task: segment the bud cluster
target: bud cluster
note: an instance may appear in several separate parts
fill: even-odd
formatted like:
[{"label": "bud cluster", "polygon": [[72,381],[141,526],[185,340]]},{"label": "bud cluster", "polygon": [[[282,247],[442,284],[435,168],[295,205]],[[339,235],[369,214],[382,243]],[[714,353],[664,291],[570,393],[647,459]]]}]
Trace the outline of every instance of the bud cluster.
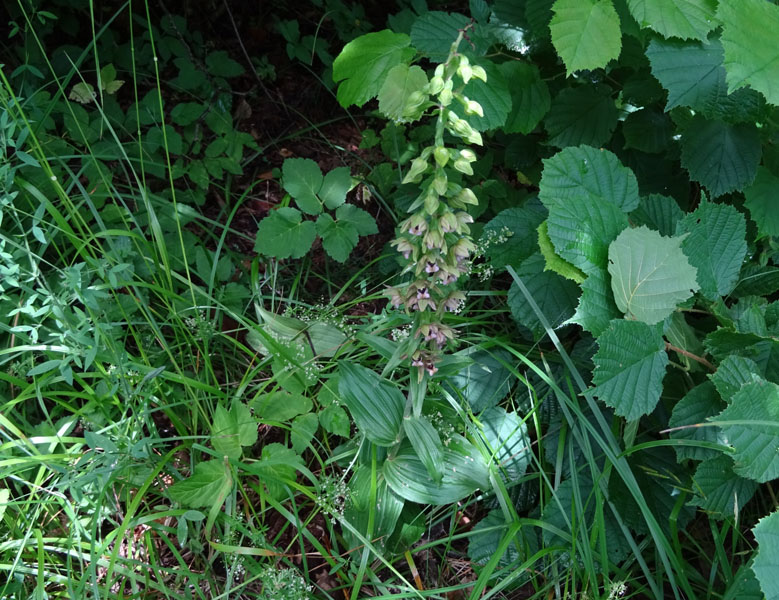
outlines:
[{"label": "bud cluster", "polygon": [[410,358],[421,380],[425,374],[434,375],[441,350],[456,336],[454,330],[442,322],[445,312],[459,312],[466,297],[456,286],[460,276],[469,273],[471,254],[477,249],[471,239],[469,225],[474,220],[466,210],[468,205],[477,205],[478,201],[473,191],[451,180],[449,174],[456,171],[465,175],[473,175],[472,163],[478,158],[470,148],[450,148],[443,143],[445,131],[469,144],[482,145],[482,135],[454,110],[459,109],[464,115],[484,115],[481,105],[463,94],[462,89],[472,77],[486,81],[486,73],[482,67],[470,64],[468,58],[456,51],[462,38],[462,33],[453,45],[446,62],[438,65],[432,78],[420,94],[411,95],[404,114],[422,114],[423,109],[432,107],[437,120],[434,144],[424,148],[418,157],[413,160],[402,182],[419,184],[420,193],[409,209],[411,215],[400,224],[398,236],[391,243],[406,261],[403,273],[411,273],[410,281],[402,285],[388,288],[386,293],[393,306],[415,314],[414,338],[418,343]]}]

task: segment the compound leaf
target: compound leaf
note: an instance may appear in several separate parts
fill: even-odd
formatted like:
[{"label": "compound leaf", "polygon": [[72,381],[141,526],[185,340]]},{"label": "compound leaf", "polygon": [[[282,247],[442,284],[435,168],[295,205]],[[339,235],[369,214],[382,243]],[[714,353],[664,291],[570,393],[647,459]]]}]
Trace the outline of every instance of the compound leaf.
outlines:
[{"label": "compound leaf", "polygon": [[316,225],[311,221],[303,221],[300,211],[290,207],[282,207],[273,211],[260,222],[255,245],[255,251],[276,258],[300,258],[307,253],[316,237]]},{"label": "compound leaf", "polygon": [[352,250],[357,244],[359,237],[356,227],[351,223],[347,221],[336,221],[328,213],[323,213],[318,218],[316,222],[316,229],[322,240],[322,244],[327,253],[335,260],[342,263],[345,262]]},{"label": "compound leaf", "polygon": [[663,320],[672,313],[678,304],[688,299],[699,287],[696,278],[696,271],[680,248],[683,237],[667,238],[644,226],[634,229],[626,229],[611,243],[608,253],[608,270],[612,278],[611,283],[617,307],[628,316],[651,325]]},{"label": "compound leaf", "polygon": [[568,76],[577,70],[604,68],[610,60],[618,58],[621,48],[621,34],[619,17],[610,0],[557,0],[552,7],[554,15],[549,25],[552,37],[552,43],[565,64]]},{"label": "compound leaf", "polygon": [[328,172],[324,177],[321,187],[318,192],[318,196],[327,208],[333,210],[345,203],[346,195],[352,186],[352,181],[350,171],[348,167],[338,167]]},{"label": "compound leaf", "polygon": [[308,214],[316,215],[322,212],[322,206],[318,196],[324,180],[322,173],[317,163],[310,159],[296,158],[285,159],[282,167],[283,187],[295,200],[299,208]]},{"label": "compound leaf", "polygon": [[628,0],[628,6],[632,15],[641,27],[648,27],[666,37],[676,37],[684,39],[706,39],[707,34],[719,24],[716,17],[717,0]]},{"label": "compound leaf", "polygon": [[639,321],[615,320],[598,338],[599,349],[593,358],[595,366],[593,377],[594,389],[592,393],[614,409],[617,414],[631,421],[652,412],[657,404],[662,390],[662,382],[668,360],[665,350],[665,343],[659,330]]}]

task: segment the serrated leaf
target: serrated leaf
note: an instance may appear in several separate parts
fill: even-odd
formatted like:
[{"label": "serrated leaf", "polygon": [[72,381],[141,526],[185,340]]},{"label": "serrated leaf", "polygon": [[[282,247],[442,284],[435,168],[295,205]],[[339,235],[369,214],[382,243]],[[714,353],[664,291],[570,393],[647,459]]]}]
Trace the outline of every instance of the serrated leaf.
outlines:
[{"label": "serrated leaf", "polygon": [[681,163],[688,171],[692,179],[707,187],[714,197],[745,187],[754,181],[761,155],[762,148],[757,129],[753,124],[730,125],[719,121],[711,121],[696,115],[687,126],[682,135]]},{"label": "serrated leaf", "polygon": [[478,102],[482,107],[484,116],[473,115],[464,117],[472,127],[480,131],[491,130],[503,126],[512,107],[512,100],[507,83],[500,68],[490,61],[483,61],[473,63],[478,64],[484,68],[487,76],[486,82],[474,77],[468,83],[463,90],[463,94],[471,100]]},{"label": "serrated leaf", "polygon": [[718,424],[728,442],[735,450],[732,456],[735,462],[734,472],[744,477],[763,483],[779,477],[779,454],[776,450],[779,446],[779,385],[764,380],[745,384],[732,398],[729,406],[712,421]]},{"label": "serrated leaf", "polygon": [[[693,440],[714,443],[720,442],[718,429],[714,427],[700,425],[706,423],[709,418],[719,414],[724,407],[724,403],[719,399],[713,385],[710,381],[706,381],[692,389],[675,405],[668,422],[668,428],[685,428],[671,433],[671,439]],[[675,448],[677,456],[680,461],[685,459],[704,460],[718,455],[718,451],[708,448],[684,445]]]},{"label": "serrated leaf", "polygon": [[479,489],[486,489],[489,484],[487,465],[478,450],[464,438],[455,434],[444,449],[442,480],[438,483],[434,482],[409,442],[402,443],[395,457],[385,460],[382,470],[388,484],[398,495],[407,500],[423,504],[443,505],[457,502]]},{"label": "serrated leaf", "polygon": [[336,220],[351,223],[361,236],[372,235],[378,233],[378,229],[374,218],[366,211],[351,204],[342,204],[336,211]]},{"label": "serrated leaf", "polygon": [[328,213],[323,213],[318,218],[316,222],[316,227],[317,233],[322,237],[322,244],[327,253],[335,260],[342,263],[345,262],[351,252],[357,244],[359,237],[357,230],[352,223],[345,221],[335,221]]},{"label": "serrated leaf", "polygon": [[343,205],[346,199],[346,195],[352,186],[352,181],[350,171],[348,167],[338,167],[328,172],[324,177],[321,187],[318,192],[319,197],[327,208],[333,210]]},{"label": "serrated leaf", "polygon": [[668,362],[664,341],[659,330],[639,321],[615,320],[598,338],[599,349],[593,358],[595,369],[593,375],[593,382],[596,386],[592,393],[615,410],[617,414],[631,421],[652,412],[656,406],[662,390],[662,382]]},{"label": "serrated leaf", "polygon": [[307,253],[316,237],[316,227],[313,221],[302,221],[302,214],[297,210],[290,207],[282,207],[273,211],[265,218],[259,224],[254,251],[277,258],[300,258]]},{"label": "serrated leaf", "polygon": [[728,355],[718,366],[716,372],[709,376],[711,381],[714,385],[723,400],[730,402],[731,398],[745,384],[753,381],[760,376],[761,370],[755,362],[748,358],[732,355]]},{"label": "serrated leaf", "polygon": [[237,62],[231,58],[225,50],[217,50],[209,53],[205,59],[205,63],[208,70],[212,75],[220,77],[229,78],[240,76],[245,72],[244,68]]},{"label": "serrated leaf", "polygon": [[325,408],[318,413],[320,423],[325,431],[337,435],[344,437],[349,437],[351,423],[344,409],[337,405],[333,404]]},{"label": "serrated leaf", "polygon": [[[549,271],[544,271],[545,261],[539,252],[524,261],[517,269],[517,274],[521,279],[538,307],[552,327],[556,329],[566,322],[574,313],[579,290],[575,283]],[[516,283],[512,283],[507,299],[512,315],[519,324],[530,329],[535,339],[539,339],[545,335],[545,329],[534,309]]]},{"label": "serrated leaf", "polygon": [[745,205],[749,211],[750,217],[757,225],[759,235],[757,239],[768,236],[779,237],[779,179],[764,167],[759,166],[754,182],[744,190],[746,201]]},{"label": "serrated leaf", "polygon": [[721,20],[723,27],[721,38],[725,53],[725,66],[728,88],[731,91],[748,85],[762,93],[771,104],[779,106],[779,48],[776,43],[776,33],[779,28],[779,6],[762,0],[720,0],[717,16]]},{"label": "serrated leaf", "polygon": [[565,64],[567,75],[579,70],[591,70],[605,67],[609,61],[618,58],[622,47],[621,40],[620,22],[611,0],[556,0],[552,8],[554,15],[549,26],[552,38],[552,43]]},{"label": "serrated leaf", "polygon": [[410,416],[403,419],[403,424],[406,435],[420,460],[425,467],[428,474],[436,484],[440,483],[443,475],[444,449],[439,434],[427,418],[423,416]]},{"label": "serrated leaf", "polygon": [[650,108],[645,108],[629,114],[622,126],[622,132],[625,138],[625,148],[634,148],[643,152],[652,153],[658,153],[667,149],[674,131],[672,120],[661,111]]},{"label": "serrated leaf", "polygon": [[671,236],[675,234],[677,225],[684,215],[676,200],[670,197],[659,194],[651,194],[641,198],[639,205],[630,215],[631,222],[637,225],[647,225],[650,229],[654,229],[664,236]]},{"label": "serrated leaf", "polygon": [[310,399],[298,393],[290,393],[284,390],[280,390],[261,395],[252,401],[251,405],[255,413],[260,420],[264,422],[286,422],[301,414],[311,411],[313,404]]},{"label": "serrated leaf", "polygon": [[740,333],[721,328],[705,336],[704,346],[717,360],[722,361],[729,355],[733,354],[751,359],[758,365],[759,372],[763,374],[770,381],[779,382],[779,340],[768,337],[763,337],[750,333]]},{"label": "serrated leaf", "polygon": [[530,440],[527,434],[527,426],[515,412],[509,412],[499,407],[491,407],[479,416],[480,427],[484,440],[492,455],[492,463],[495,463],[507,482],[517,481],[525,472],[532,457]]},{"label": "serrated leaf", "polygon": [[397,441],[402,424],[405,399],[398,388],[368,368],[344,362],[339,367],[340,373],[339,390],[342,402],[349,410],[355,423],[368,440],[379,446],[390,446]]},{"label": "serrated leaf", "polygon": [[695,211],[686,215],[678,224],[677,234],[688,233],[682,243],[682,249],[689,259],[691,265],[697,269],[697,279],[702,294],[708,299],[713,301],[721,296],[725,296],[735,287],[747,249],[746,240],[746,223],[742,214],[732,206],[723,204],[714,204],[703,201]]},{"label": "serrated leaf", "polygon": [[84,82],[79,82],[72,87],[68,98],[82,104],[90,104],[95,97],[96,93],[94,88],[91,84]]},{"label": "serrated leaf", "polygon": [[409,66],[405,64],[398,64],[390,70],[378,94],[379,104],[379,110],[387,117],[396,121],[403,120],[406,105],[409,97],[412,93],[420,91],[428,84],[426,73],[418,66]]},{"label": "serrated leaf", "polygon": [[511,99],[511,107],[502,130],[508,133],[517,133],[528,134],[534,130],[549,110],[551,105],[551,98],[547,84],[541,77],[537,66],[528,62],[508,61],[499,65],[505,79]]},{"label": "serrated leaf", "polygon": [[409,48],[410,40],[408,35],[393,32],[389,30],[366,34],[349,42],[333,62],[333,81],[340,82],[336,97],[342,106],[347,107],[352,104],[360,106],[378,94],[389,71],[398,64],[410,62],[415,50]]},{"label": "serrated leaf", "polygon": [[752,565],[752,569],[756,575],[766,600],[779,600],[779,579],[776,574],[779,570],[779,511],[774,511],[773,513],[759,520],[752,531],[758,546],[757,554]]},{"label": "serrated leaf", "polygon": [[599,269],[591,272],[581,286],[581,294],[578,306],[574,315],[570,320],[571,323],[576,323],[596,337],[606,330],[613,319],[620,318],[621,314],[615,303],[608,274],[605,269]]},{"label": "serrated leaf", "polygon": [[212,436],[211,440],[214,450],[220,454],[232,459],[239,459],[242,453],[241,446],[238,436],[237,422],[232,417],[221,403],[215,410],[212,426]]},{"label": "serrated leaf", "polygon": [[578,146],[564,149],[548,159],[542,160],[544,167],[540,184],[539,197],[547,208],[557,203],[565,203],[572,198],[589,195],[611,202],[625,212],[635,209],[639,202],[638,183],[632,171],[621,163],[615,154],[607,150],[597,149],[590,146]]},{"label": "serrated leaf", "polygon": [[289,158],[284,161],[282,168],[282,175],[283,187],[295,200],[299,208],[304,212],[311,215],[319,215],[322,211],[322,204],[318,197],[324,178],[318,164],[311,159],[297,158]]},{"label": "serrated leaf", "polygon": [[739,282],[731,296],[738,298],[751,295],[760,296],[769,295],[779,290],[779,268],[771,265],[767,265],[763,267],[753,263],[754,264],[746,264],[742,269]]},{"label": "serrated leaf", "polygon": [[469,18],[459,13],[449,13],[441,11],[429,11],[417,18],[411,30],[411,43],[416,49],[425,54],[432,60],[438,62],[443,62],[448,56],[451,46],[458,36],[460,30],[464,28],[469,22]]},{"label": "serrated leaf", "polygon": [[558,255],[550,238],[548,232],[548,224],[546,220],[537,228],[538,236],[538,243],[541,253],[545,261],[544,271],[548,270],[557,273],[565,278],[581,284],[585,280],[586,276],[582,271]]},{"label": "serrated leaf", "polygon": [[537,247],[536,240],[533,234],[545,217],[542,213],[523,207],[513,207],[504,210],[486,224],[481,240],[504,238],[504,242],[491,244],[486,253],[494,269],[500,269],[509,264],[518,265],[535,252]]},{"label": "serrated leaf", "polygon": [[550,207],[547,221],[548,233],[557,253],[564,259],[587,274],[606,267],[609,245],[628,225],[627,215],[616,205],[598,197],[584,195],[567,198],[565,203],[557,202]]},{"label": "serrated leaf", "polygon": [[699,39],[704,40],[709,32],[718,26],[718,22],[716,16],[717,0],[628,0],[628,6],[632,15],[641,27],[648,27],[666,37],[676,37],[684,39]]},{"label": "serrated leaf", "polygon": [[626,229],[610,244],[608,255],[609,262],[608,269],[611,276],[612,289],[617,307],[628,316],[651,325],[661,321],[671,314],[680,303],[688,299],[699,287],[696,278],[696,271],[680,248],[683,237],[666,238],[642,225],[635,229]]},{"label": "serrated leaf", "polygon": [[171,486],[167,491],[168,495],[175,501],[190,508],[196,508],[212,506],[219,499],[224,488],[232,485],[232,478],[229,467],[223,460],[211,460],[198,463],[195,467],[193,473],[190,477]]},{"label": "serrated leaf", "polygon": [[300,455],[307,449],[317,430],[319,424],[318,415],[311,413],[307,413],[297,417],[292,421],[290,433],[290,440],[292,448]]},{"label": "serrated leaf", "polygon": [[737,518],[741,510],[752,497],[757,489],[757,483],[736,475],[733,471],[733,461],[729,456],[720,454],[701,463],[696,470],[694,477],[695,504],[707,511],[713,513],[717,519],[732,517]]},{"label": "serrated leaf", "polygon": [[562,148],[570,146],[587,145],[597,147],[607,143],[617,125],[619,113],[614,101],[611,97],[612,91],[608,86],[601,84],[576,87],[566,87],[553,99],[551,108],[544,120],[544,126],[549,135],[549,144]]},{"label": "serrated leaf", "polygon": [[445,386],[457,398],[460,394],[466,400],[474,413],[478,413],[500,402],[510,391],[513,381],[513,376],[511,372],[505,365],[511,363],[511,355],[505,351],[489,352],[481,349],[477,346],[472,346],[456,353],[456,357],[467,357],[472,363],[447,379]]}]

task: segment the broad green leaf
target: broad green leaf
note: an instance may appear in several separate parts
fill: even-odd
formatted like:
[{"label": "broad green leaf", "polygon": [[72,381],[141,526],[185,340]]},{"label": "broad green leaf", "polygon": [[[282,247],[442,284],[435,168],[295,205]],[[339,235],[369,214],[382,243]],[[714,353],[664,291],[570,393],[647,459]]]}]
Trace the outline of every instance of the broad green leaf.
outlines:
[{"label": "broad green leaf", "polygon": [[297,210],[290,207],[282,207],[273,211],[260,222],[255,245],[255,250],[259,253],[277,258],[300,258],[307,253],[316,237],[316,227],[313,221],[302,221],[302,214]]},{"label": "broad green leaf", "polygon": [[[468,538],[468,557],[474,565],[484,565],[496,554],[501,539],[505,534],[499,530],[509,528],[501,509],[493,509],[487,515],[476,524]],[[525,555],[523,548],[527,536],[522,535],[521,529],[501,557],[498,564],[501,567],[508,567]],[[521,536],[523,540],[516,539]]]},{"label": "broad green leaf", "polygon": [[758,486],[756,482],[740,477],[733,472],[733,461],[729,456],[720,454],[699,464],[694,475],[693,489],[697,495],[693,502],[706,511],[713,513],[719,519],[732,517],[737,519],[742,509],[754,494]]},{"label": "broad green leaf", "polygon": [[410,95],[415,92],[420,92],[428,83],[426,73],[418,66],[409,66],[405,64],[398,64],[390,70],[378,94],[379,102],[379,110],[387,117],[396,121],[405,121],[406,105]]},{"label": "broad green leaf", "polygon": [[772,236],[779,238],[779,179],[764,167],[759,166],[754,182],[744,190],[746,201],[745,205],[749,211],[750,217],[757,225],[759,237]]},{"label": "broad green leaf", "polygon": [[489,478],[487,466],[478,450],[463,437],[456,434],[444,448],[443,469],[443,477],[439,483],[434,482],[410,443],[404,442],[395,456],[385,461],[382,470],[388,484],[398,495],[407,500],[423,504],[444,505],[456,502],[473,493],[478,489],[487,489],[489,485]]},{"label": "broad green leaf", "polygon": [[[534,231],[545,218],[542,213],[523,207],[512,207],[504,210],[486,224],[481,238],[482,242],[489,240],[493,241],[485,252],[494,269],[501,269],[510,264],[516,266],[537,251],[537,246]],[[505,241],[496,242],[501,239]]]},{"label": "broad green leaf", "polygon": [[[524,261],[517,269],[517,274],[522,280],[536,304],[551,326],[556,329],[567,321],[574,313],[579,291],[578,285],[553,272],[544,270],[545,262],[543,256],[538,252]],[[516,284],[512,283],[507,299],[512,315],[519,324],[530,329],[534,338],[539,339],[545,335],[545,329],[534,309]]]},{"label": "broad green leaf", "polygon": [[[724,443],[720,438],[717,428],[708,426],[699,426],[706,423],[708,419],[720,413],[725,405],[719,398],[711,381],[705,381],[692,389],[675,405],[668,421],[668,428],[686,428],[671,432],[671,439],[695,440],[716,443]],[[718,455],[717,451],[709,448],[683,445],[675,448],[678,459],[704,460]]]},{"label": "broad green leaf", "polygon": [[347,414],[342,407],[334,404],[325,408],[318,413],[320,423],[324,430],[330,433],[344,437],[349,437],[350,427],[351,423]]},{"label": "broad green leaf", "polygon": [[668,362],[664,341],[658,329],[639,321],[615,320],[598,338],[599,349],[593,358],[595,369],[593,375],[593,382],[596,386],[592,393],[614,409],[617,414],[631,421],[652,412],[656,406],[662,390],[662,382]]},{"label": "broad green leaf", "polygon": [[725,68],[727,75],[728,89],[731,91],[748,85],[762,93],[771,104],[779,106],[779,47],[776,43],[776,34],[779,29],[779,6],[763,0],[720,0],[717,15],[723,26],[721,39],[725,52]]},{"label": "broad green leaf", "polygon": [[551,98],[547,84],[541,77],[537,66],[529,62],[508,61],[501,64],[500,68],[506,81],[511,99],[511,109],[502,130],[507,133],[521,133],[526,135],[533,131],[547,113],[551,105]]},{"label": "broad green leaf", "polygon": [[[359,465],[349,483],[349,497],[351,501],[347,502],[343,517],[364,536],[369,534],[369,525],[374,526],[370,532],[373,542],[382,548],[395,529],[404,505],[404,500],[388,486],[385,478],[379,475],[374,483],[369,465]],[[348,530],[343,532],[351,547],[357,547],[363,543]],[[375,490],[375,504],[371,504],[372,490]]]},{"label": "broad green leaf", "polygon": [[600,336],[602,332],[608,328],[611,321],[622,316],[614,301],[608,274],[605,269],[599,269],[591,272],[581,285],[581,294],[578,306],[574,315],[570,320],[571,323],[577,323],[594,336]]},{"label": "broad green leaf", "polygon": [[295,200],[299,208],[304,212],[311,215],[316,215],[322,212],[322,205],[318,197],[324,178],[318,164],[311,159],[297,158],[289,158],[284,161],[282,168],[282,175],[283,187]]},{"label": "broad green leaf", "polygon": [[82,104],[88,104],[92,103],[96,95],[95,89],[91,84],[84,82],[79,82],[72,87],[68,98]]},{"label": "broad green leaf", "polygon": [[219,453],[232,459],[240,459],[242,452],[238,434],[237,422],[220,403],[215,410],[212,426],[212,436],[211,440],[214,450]]},{"label": "broad green leaf", "polygon": [[599,197],[583,195],[567,198],[565,202],[557,202],[550,207],[547,222],[548,233],[557,253],[565,260],[587,274],[606,267],[609,245],[628,225],[627,215],[615,204]]},{"label": "broad green leaf", "polygon": [[208,507],[217,502],[224,488],[231,486],[233,481],[229,466],[222,460],[209,460],[197,464],[192,475],[188,478],[176,483],[167,490],[168,495],[175,501],[190,508]]},{"label": "broad green leaf", "polygon": [[735,463],[734,472],[741,476],[763,483],[779,477],[779,454],[776,450],[779,445],[779,385],[766,381],[758,381],[745,384],[732,398],[729,406],[712,421],[720,426],[729,443],[735,450],[733,456]]},{"label": "broad green leaf", "polygon": [[660,322],[672,313],[678,304],[688,299],[700,287],[696,281],[696,272],[680,248],[683,237],[666,238],[642,225],[635,229],[626,229],[610,244],[608,255],[609,261],[608,270],[611,276],[612,289],[617,307],[628,316],[651,325]]},{"label": "broad green leaf", "polygon": [[611,95],[614,90],[603,84],[564,88],[553,100],[551,108],[544,120],[544,126],[549,135],[549,143],[560,148],[582,145],[598,147],[606,143],[610,138],[618,122],[619,112]]},{"label": "broad green leaf", "polygon": [[713,197],[746,187],[754,181],[761,155],[762,148],[757,128],[752,124],[731,125],[718,121],[711,121],[696,115],[687,126],[682,135],[681,163],[688,171],[691,178],[708,188]]},{"label": "broad green leaf", "polygon": [[674,133],[673,123],[668,115],[659,110],[652,108],[645,108],[629,114],[622,126],[622,132],[625,138],[625,148],[634,148],[643,152],[652,153],[659,153],[666,150]]},{"label": "broad green leaf", "polygon": [[327,253],[335,260],[342,263],[345,262],[351,252],[357,244],[359,237],[357,230],[353,224],[347,221],[336,221],[328,213],[323,213],[317,218],[316,225],[317,232],[322,239],[322,244]]},{"label": "broad green leaf", "polygon": [[676,233],[677,224],[684,215],[676,200],[670,197],[659,194],[651,194],[641,198],[639,205],[630,215],[631,222],[637,225],[645,225],[657,231],[664,236],[672,236]]},{"label": "broad green leaf", "polygon": [[337,208],[335,214],[338,221],[348,222],[355,227],[359,235],[363,236],[372,235],[378,233],[376,222],[372,216],[364,210],[357,207],[352,204],[343,204]]},{"label": "broad green leaf", "polygon": [[766,600],[779,600],[779,578],[777,574],[779,570],[779,509],[769,515],[760,519],[752,530],[755,539],[758,545],[758,552],[751,567],[758,579]]},{"label": "broad green leaf", "polygon": [[0,521],[2,521],[8,505],[10,496],[10,491],[7,489],[0,489]]},{"label": "broad green leaf", "polygon": [[732,354],[748,358],[756,363],[760,372],[764,374],[767,379],[774,382],[779,382],[779,340],[769,337],[764,337],[750,333],[740,333],[721,328],[706,336],[704,344],[708,351],[719,361],[725,360],[727,356]]},{"label": "broad green leaf", "polygon": [[759,376],[762,371],[753,360],[741,356],[731,355],[727,355],[717,367],[717,371],[708,377],[714,385],[722,399],[729,403],[734,394],[739,391],[744,384],[755,381]]},{"label": "broad green leaf", "polygon": [[731,296],[738,298],[752,295],[761,296],[771,294],[779,290],[779,268],[771,265],[761,266],[753,263],[745,265],[741,272],[739,282]]},{"label": "broad green leaf", "polygon": [[746,223],[742,214],[732,206],[724,204],[714,204],[703,201],[696,210],[686,215],[678,224],[677,234],[688,233],[682,243],[682,249],[687,256],[692,266],[697,269],[697,279],[702,295],[708,299],[713,301],[722,296],[726,296],[736,285],[747,248],[746,241]]},{"label": "broad green leaf", "polygon": [[225,50],[216,50],[211,52],[206,56],[205,61],[206,66],[210,74],[220,77],[229,78],[236,77],[242,75],[245,71],[241,64],[232,59]]},{"label": "broad green leaf", "polygon": [[394,33],[388,29],[383,31],[366,34],[349,42],[333,62],[333,81],[340,82],[337,93],[337,99],[342,106],[347,107],[353,104],[360,106],[378,94],[389,71],[399,63],[409,63],[415,52],[409,47],[410,41],[409,35]]},{"label": "broad green leaf", "polygon": [[696,39],[705,40],[708,33],[718,26],[718,22],[716,16],[717,0],[627,0],[628,6],[632,15],[641,27],[648,27],[666,37],[675,37],[685,39]]},{"label": "broad green leaf", "polygon": [[466,357],[473,362],[455,375],[448,378],[445,385],[456,397],[461,394],[475,414],[499,403],[510,391],[514,380],[513,376],[505,364],[511,364],[511,355],[505,351],[488,351],[480,349],[479,346],[472,346],[455,353],[456,357]]},{"label": "broad green leaf", "polygon": [[328,209],[333,210],[343,205],[346,199],[346,195],[352,186],[352,181],[350,171],[348,167],[338,167],[328,172],[324,177],[321,188],[318,192],[319,197]]},{"label": "broad green leaf", "polygon": [[308,447],[318,428],[319,422],[318,416],[313,413],[307,413],[297,417],[292,421],[290,433],[290,440],[293,450],[301,455]]},{"label": "broad green leaf", "polygon": [[476,63],[484,68],[487,76],[486,82],[474,77],[469,82],[463,89],[463,94],[471,100],[478,102],[482,107],[484,116],[473,115],[464,117],[472,127],[480,131],[491,130],[503,126],[512,107],[512,98],[506,81],[500,68],[490,61]]},{"label": "broad green leaf", "polygon": [[275,391],[260,396],[252,401],[251,405],[255,413],[260,420],[266,422],[285,422],[290,420],[298,415],[311,411],[313,405],[310,399],[300,394],[294,394],[284,391]]},{"label": "broad green leaf", "polygon": [[542,255],[545,261],[544,271],[551,271],[580,284],[585,280],[586,276],[582,271],[561,257],[557,253],[551,240],[548,233],[548,224],[546,220],[537,228],[538,236],[538,244]]},{"label": "broad green leaf", "polygon": [[491,464],[497,465],[499,471],[504,475],[507,482],[517,481],[525,472],[532,458],[531,445],[526,425],[516,412],[509,413],[499,407],[491,407],[480,415],[478,419],[483,438],[492,455]]},{"label": "broad green leaf", "polygon": [[397,441],[401,428],[405,403],[405,398],[397,387],[368,368],[358,365],[344,362],[339,366],[340,374],[339,388],[342,402],[349,410],[355,423],[368,440],[379,446],[390,446]]},{"label": "broad green leaf", "polygon": [[544,168],[540,184],[539,199],[549,208],[558,202],[563,204],[573,198],[589,195],[611,202],[625,212],[635,209],[639,203],[639,193],[637,181],[632,171],[621,164],[616,155],[609,151],[588,146],[565,148],[549,159],[543,159]]},{"label": "broad green leaf", "polygon": [[425,467],[429,475],[436,484],[440,483],[443,475],[443,455],[444,449],[439,434],[427,418],[423,416],[411,416],[404,418],[403,424],[405,433],[420,460]]},{"label": "broad green leaf", "polygon": [[343,343],[346,341],[346,335],[337,327],[325,321],[314,321],[305,331],[304,335],[312,347],[317,356],[329,358],[334,356]]},{"label": "broad green leaf", "polygon": [[439,11],[429,11],[417,18],[411,30],[411,42],[414,47],[434,61],[443,62],[447,57],[453,43],[458,36],[460,30],[464,28],[469,22],[469,18],[459,13],[450,13]]},{"label": "broad green leaf", "polygon": [[609,61],[618,58],[622,47],[621,38],[620,21],[611,0],[556,0],[552,8],[554,15],[549,25],[552,37],[552,43],[565,64],[567,75],[579,70],[592,70],[605,67]]},{"label": "broad green leaf", "polygon": [[176,125],[186,126],[196,121],[206,110],[206,106],[200,103],[194,102],[184,102],[176,105],[171,112],[171,118]]},{"label": "broad green leaf", "polygon": [[298,471],[305,468],[302,460],[299,455],[289,448],[279,443],[271,443],[263,446],[260,460],[247,463],[242,465],[243,469],[258,476],[261,483],[265,486],[272,497],[277,500],[284,498],[288,492],[288,486],[296,480]]}]

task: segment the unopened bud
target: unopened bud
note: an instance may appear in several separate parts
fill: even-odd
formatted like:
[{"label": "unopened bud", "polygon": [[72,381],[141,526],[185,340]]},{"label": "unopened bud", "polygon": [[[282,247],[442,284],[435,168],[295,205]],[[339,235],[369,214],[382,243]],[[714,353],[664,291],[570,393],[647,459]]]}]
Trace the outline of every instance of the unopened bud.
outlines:
[{"label": "unopened bud", "polygon": [[404,184],[418,182],[428,166],[427,160],[420,157],[418,157],[413,160],[409,170],[401,182]]},{"label": "unopened bud", "polygon": [[472,68],[472,77],[479,79],[486,83],[487,77],[486,72],[482,66],[475,65],[470,68]]},{"label": "unopened bud", "polygon": [[464,174],[469,175],[473,175],[473,170],[471,166],[470,162],[462,158],[459,158],[455,160],[453,165],[456,170]]},{"label": "unopened bud", "polygon": [[446,174],[443,170],[439,169],[437,172],[433,181],[433,187],[439,195],[445,195],[447,191],[447,186],[448,182]]},{"label": "unopened bud", "polygon": [[428,85],[428,92],[432,95],[436,95],[440,93],[444,88],[444,82],[443,78],[438,76],[434,76],[430,81]]},{"label": "unopened bud", "polygon": [[465,113],[468,115],[476,115],[482,118],[484,115],[482,107],[479,103],[473,100],[467,100],[465,107]]},{"label": "unopened bud", "polygon": [[450,157],[449,152],[447,149],[439,145],[434,151],[434,155],[436,162],[440,167],[444,167],[447,163]]}]

